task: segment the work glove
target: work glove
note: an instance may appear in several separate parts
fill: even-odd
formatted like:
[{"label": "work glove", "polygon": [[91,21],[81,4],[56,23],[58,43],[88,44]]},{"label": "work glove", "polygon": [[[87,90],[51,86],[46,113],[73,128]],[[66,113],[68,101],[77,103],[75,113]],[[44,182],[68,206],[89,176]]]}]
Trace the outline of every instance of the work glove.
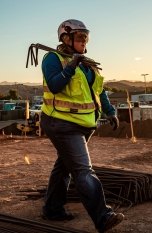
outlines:
[{"label": "work glove", "polygon": [[119,118],[118,120],[117,116],[113,115],[109,116],[106,118],[110,121],[110,125],[113,126],[113,130],[116,130],[119,126]]},{"label": "work glove", "polygon": [[83,59],[84,59],[84,55],[80,54],[76,54],[78,53],[74,54],[73,55],[72,59],[68,64],[68,66],[70,66],[75,69],[76,69],[76,68]]}]

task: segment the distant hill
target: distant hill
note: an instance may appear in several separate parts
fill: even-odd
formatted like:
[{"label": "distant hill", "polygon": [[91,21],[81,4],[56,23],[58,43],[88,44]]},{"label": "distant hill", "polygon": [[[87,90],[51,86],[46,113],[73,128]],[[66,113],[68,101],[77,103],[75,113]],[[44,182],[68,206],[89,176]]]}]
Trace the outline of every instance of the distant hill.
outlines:
[{"label": "distant hill", "polygon": [[[145,89],[145,82],[139,81],[126,81],[128,80],[114,81],[113,80],[111,81],[104,82],[106,83],[104,85],[111,88],[115,88],[121,90],[126,90],[126,89],[131,92],[141,92],[139,91],[143,92]],[[152,81],[148,82],[146,84],[147,87],[151,87],[152,89]]]},{"label": "distant hill", "polygon": [[4,95],[5,96],[9,94],[9,90],[16,90],[17,94],[21,99],[26,100],[24,99],[29,99],[31,101],[33,100],[33,96],[42,96],[43,94],[43,89],[42,85],[31,85],[15,84],[3,85],[5,84],[1,85],[0,86],[0,94]]},{"label": "distant hill", "polygon": [[[23,99],[27,99],[32,100],[33,96],[42,96],[43,94],[43,89],[42,84],[34,83],[27,83],[23,84],[15,83],[3,82],[1,83],[0,84],[0,94],[4,95],[8,95],[10,90],[12,89],[17,91],[18,95]],[[115,88],[121,90],[126,90],[126,89],[130,92],[141,92],[143,93],[145,89],[145,83],[140,81],[128,81],[124,80],[118,81],[112,81],[105,82],[104,85],[111,88]],[[152,80],[151,82],[147,82],[147,87],[151,87],[152,89]]]},{"label": "distant hill", "polygon": [[39,86],[43,84],[41,83],[31,83],[27,82],[22,84],[17,82],[12,82],[2,81],[4,82],[0,82],[0,85],[21,85],[34,86]]}]

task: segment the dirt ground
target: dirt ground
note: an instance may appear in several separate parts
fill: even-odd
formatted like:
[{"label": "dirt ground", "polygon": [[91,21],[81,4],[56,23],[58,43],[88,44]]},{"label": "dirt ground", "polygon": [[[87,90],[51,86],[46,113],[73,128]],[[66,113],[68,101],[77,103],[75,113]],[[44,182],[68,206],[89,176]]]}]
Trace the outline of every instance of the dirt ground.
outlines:
[{"label": "dirt ground", "polygon": [[[23,195],[21,195],[21,191],[31,189],[46,188],[49,175],[56,157],[56,153],[54,147],[47,138],[30,138],[28,137],[24,138],[18,137],[0,136],[0,212],[4,214],[9,214],[13,216],[42,221],[49,223],[48,221],[41,219],[41,210],[43,203],[43,198],[33,200],[28,199]],[[90,141],[89,144],[90,155],[92,160],[92,164],[100,167],[102,166],[106,167],[130,169],[134,171],[140,171],[152,174],[152,139],[137,139],[137,143],[133,143],[130,139],[103,137],[93,136]],[[134,206],[125,212],[125,220],[119,225],[112,230],[108,233],[131,233],[129,232],[138,233],[140,232],[145,233],[152,233],[152,202],[148,201],[139,205]],[[81,203],[68,203],[67,208],[77,216],[73,221],[53,222],[53,224],[61,226],[69,227],[81,230],[85,230],[89,233],[95,233],[96,231],[92,222]],[[28,161],[24,160],[28,157]]]}]

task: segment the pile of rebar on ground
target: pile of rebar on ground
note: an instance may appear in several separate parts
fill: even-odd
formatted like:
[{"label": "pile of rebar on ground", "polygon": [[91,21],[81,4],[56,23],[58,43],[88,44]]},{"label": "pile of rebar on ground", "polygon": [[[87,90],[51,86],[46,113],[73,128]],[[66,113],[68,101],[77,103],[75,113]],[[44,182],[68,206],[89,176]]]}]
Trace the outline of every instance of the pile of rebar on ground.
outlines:
[{"label": "pile of rebar on ground", "polygon": [[102,182],[106,195],[109,200],[115,196],[117,197],[116,201],[117,201],[121,200],[122,204],[126,204],[127,201],[132,203],[133,204],[138,204],[147,201],[152,200],[152,174],[148,174],[139,172],[137,172],[130,170],[117,169],[105,168],[94,167],[96,173],[99,178]]},{"label": "pile of rebar on ground", "polygon": [[[97,176],[101,180],[104,189],[107,202],[111,204],[115,204],[115,209],[122,207],[127,206],[126,211],[133,205],[147,201],[152,200],[152,174],[142,173],[128,170],[96,167],[93,167]],[[68,229],[64,227],[58,227],[54,225],[48,224],[43,223],[30,220],[17,218],[1,214],[0,215],[0,232],[3,233],[60,233],[65,233],[63,232],[70,233],[85,233],[85,231],[81,231],[72,229]],[[46,191],[46,187],[41,188],[39,186],[36,190],[30,189],[32,190],[23,190],[17,194],[26,197],[25,199],[38,199],[45,196],[44,195]],[[72,202],[81,201],[77,193],[73,182],[71,182],[68,194],[68,201],[74,201]]]},{"label": "pile of rebar on ground", "polygon": [[0,214],[0,232],[3,233],[86,233],[86,231],[81,230],[77,230],[63,227],[63,226],[61,227],[49,224],[46,224],[39,222],[22,218],[18,218],[6,215]]},{"label": "pile of rebar on ground", "polygon": [[[97,176],[102,183],[104,190],[107,202],[112,204],[112,203],[116,205],[117,209],[119,207],[126,206],[130,207],[137,204],[147,201],[152,200],[152,175],[144,173],[136,172],[129,170],[107,168],[93,167]],[[70,185],[70,189],[68,193],[68,197],[70,201],[77,201],[79,200],[79,196],[78,196],[73,183]]]},{"label": "pile of rebar on ground", "polygon": [[[139,172],[136,172],[131,170],[117,169],[101,167],[96,167],[94,166],[93,168],[100,181],[101,181],[103,186],[107,202],[108,203],[113,204],[118,208],[123,206],[127,207],[127,209],[133,205],[135,205],[143,202],[152,200],[152,174],[148,174]],[[46,191],[46,187],[44,188],[45,187],[41,188],[37,188],[36,190],[23,190],[17,195],[22,195],[27,197],[27,199],[38,199],[44,196]],[[80,201],[80,199],[73,182],[71,182],[68,193],[68,201],[71,202],[76,202]]]}]

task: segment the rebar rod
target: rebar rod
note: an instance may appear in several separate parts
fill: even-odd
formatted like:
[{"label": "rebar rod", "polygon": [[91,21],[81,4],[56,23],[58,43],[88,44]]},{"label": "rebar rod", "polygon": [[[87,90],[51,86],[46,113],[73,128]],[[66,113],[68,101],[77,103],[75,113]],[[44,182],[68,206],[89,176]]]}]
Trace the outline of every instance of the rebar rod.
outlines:
[{"label": "rebar rod", "polygon": [[[38,64],[38,50],[41,49],[45,51],[52,52],[56,52],[62,55],[63,56],[67,57],[72,58],[73,55],[72,55],[62,52],[59,51],[50,47],[37,43],[38,44],[31,44],[28,50],[27,60],[26,63],[26,68],[28,68],[29,58],[31,58],[31,65],[35,64],[36,67]],[[89,57],[84,56],[82,60],[82,64],[83,63],[87,66],[102,70],[102,68],[97,66],[100,65],[100,63],[96,62],[92,59],[88,58]],[[34,50],[35,48],[35,52],[34,54]]]},{"label": "rebar rod", "polygon": [[[52,224],[51,223],[47,224],[41,222],[35,221],[28,219],[15,217],[7,215],[1,214],[0,215],[0,233],[3,230],[8,233],[8,232],[23,233],[86,233],[86,231],[73,229],[72,228],[68,228],[61,226],[56,226]],[[11,231],[12,230],[14,231]]]}]

